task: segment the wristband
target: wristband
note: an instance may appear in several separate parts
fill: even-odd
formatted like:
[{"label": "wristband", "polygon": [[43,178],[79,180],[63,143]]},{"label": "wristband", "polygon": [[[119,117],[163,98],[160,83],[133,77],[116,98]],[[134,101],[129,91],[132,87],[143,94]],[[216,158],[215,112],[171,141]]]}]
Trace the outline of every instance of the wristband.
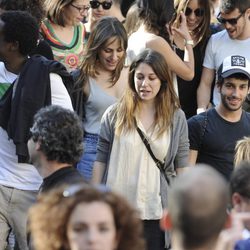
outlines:
[{"label": "wristband", "polygon": [[206,111],[206,109],[204,108],[198,108],[197,110],[197,114],[199,114]]},{"label": "wristband", "polygon": [[185,46],[188,45],[194,46],[194,41],[192,40],[186,40],[185,38],[184,43],[185,41]]}]

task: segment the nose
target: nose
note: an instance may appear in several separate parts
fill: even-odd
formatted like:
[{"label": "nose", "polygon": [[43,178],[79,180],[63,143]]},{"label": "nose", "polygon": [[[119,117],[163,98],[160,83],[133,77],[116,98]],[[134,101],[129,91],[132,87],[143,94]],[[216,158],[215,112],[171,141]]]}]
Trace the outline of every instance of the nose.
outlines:
[{"label": "nose", "polygon": [[96,242],[96,241],[98,237],[97,231],[93,229],[89,229],[87,235],[87,239],[89,243],[93,243]]},{"label": "nose", "polygon": [[232,95],[234,97],[239,97],[240,93],[240,89],[238,88],[234,88]]},{"label": "nose", "polygon": [[232,25],[228,22],[226,21],[224,24],[225,29],[228,29],[232,27]]},{"label": "nose", "polygon": [[142,82],[142,86],[147,86],[148,84],[148,80],[149,79],[145,78],[144,79]]},{"label": "nose", "polygon": [[116,61],[118,58],[118,54],[115,50],[112,54],[112,60]]},{"label": "nose", "polygon": [[189,19],[193,20],[197,17],[196,16],[195,14],[193,10],[192,12],[189,16]]}]

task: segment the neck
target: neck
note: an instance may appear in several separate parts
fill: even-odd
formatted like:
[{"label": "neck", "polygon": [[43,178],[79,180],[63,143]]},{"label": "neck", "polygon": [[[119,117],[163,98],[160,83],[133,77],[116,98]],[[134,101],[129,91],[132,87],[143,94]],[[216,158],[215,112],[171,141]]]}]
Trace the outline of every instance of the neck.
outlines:
[{"label": "neck", "polygon": [[24,57],[20,55],[18,55],[18,56],[10,58],[5,61],[4,60],[5,67],[8,71],[13,73],[15,74],[19,74],[23,66],[27,60],[28,57]]},{"label": "neck", "polygon": [[67,167],[72,166],[72,164],[66,163],[60,163],[56,161],[47,161],[46,159],[42,159],[44,160],[41,160],[40,165],[37,169],[39,173],[42,177],[43,178],[45,178],[51,175],[55,172],[63,168]]},{"label": "neck", "polygon": [[147,27],[145,23],[142,23],[139,28],[138,30],[143,31],[157,35],[158,35],[156,31],[152,29],[151,29],[148,27]]},{"label": "neck", "polygon": [[214,240],[210,240],[212,241],[208,243],[196,248],[187,248],[183,246],[181,234],[177,235],[177,233],[173,233],[172,236],[172,250],[214,250],[216,247],[216,243],[217,243],[216,239]]},{"label": "neck", "polygon": [[100,74],[96,75],[95,80],[99,81],[97,82],[102,81],[102,82],[105,81],[105,82],[109,81],[112,75],[112,72],[110,71],[105,70],[101,67],[97,65],[96,68],[97,68],[97,72]]},{"label": "neck", "polygon": [[233,111],[227,110],[222,104],[221,102],[216,108],[216,110],[219,115],[226,120],[230,122],[238,122],[241,118],[242,112],[242,108],[238,109],[240,110]]},{"label": "neck", "polygon": [[140,113],[141,115],[149,113],[152,114],[156,113],[155,112],[155,102],[153,101],[147,102],[143,101],[145,102],[141,102],[140,105]]},{"label": "neck", "polygon": [[112,16],[116,17],[120,22],[124,21],[125,19],[121,12],[120,5],[118,4],[113,3],[113,4],[109,12],[109,15]]}]

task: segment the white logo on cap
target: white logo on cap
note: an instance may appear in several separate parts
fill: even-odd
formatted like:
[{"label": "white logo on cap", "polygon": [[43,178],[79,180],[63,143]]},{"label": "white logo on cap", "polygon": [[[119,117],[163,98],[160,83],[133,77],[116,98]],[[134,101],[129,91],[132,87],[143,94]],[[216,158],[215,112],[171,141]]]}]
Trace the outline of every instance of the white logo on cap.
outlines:
[{"label": "white logo on cap", "polygon": [[245,57],[239,56],[232,56],[231,59],[231,66],[237,66],[235,67],[239,66],[242,67],[246,67],[246,62]]}]

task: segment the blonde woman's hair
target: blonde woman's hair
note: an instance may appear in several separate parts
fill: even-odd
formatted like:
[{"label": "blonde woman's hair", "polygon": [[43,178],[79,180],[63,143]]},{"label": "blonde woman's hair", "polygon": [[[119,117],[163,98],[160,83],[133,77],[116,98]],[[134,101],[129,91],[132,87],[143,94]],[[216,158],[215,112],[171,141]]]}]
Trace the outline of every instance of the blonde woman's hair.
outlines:
[{"label": "blonde woman's hair", "polygon": [[250,137],[243,137],[243,139],[237,141],[235,149],[234,166],[236,166],[236,167],[243,161],[249,161],[250,163]]},{"label": "blonde woman's hair", "polygon": [[161,86],[159,91],[156,97],[155,106],[155,118],[154,125],[158,125],[157,137],[161,136],[170,126],[173,119],[174,114],[175,110],[179,108],[179,101],[174,89],[171,74],[169,69],[167,63],[164,58],[161,54],[153,50],[149,49],[146,49],[138,55],[132,63],[129,70],[129,78],[128,87],[124,95],[119,103],[118,103],[116,112],[117,116],[115,127],[115,131],[118,136],[123,132],[127,132],[135,128],[135,116],[138,111],[140,111],[141,100],[135,88],[134,78],[135,72],[138,67],[142,62],[150,66],[161,82]]}]

